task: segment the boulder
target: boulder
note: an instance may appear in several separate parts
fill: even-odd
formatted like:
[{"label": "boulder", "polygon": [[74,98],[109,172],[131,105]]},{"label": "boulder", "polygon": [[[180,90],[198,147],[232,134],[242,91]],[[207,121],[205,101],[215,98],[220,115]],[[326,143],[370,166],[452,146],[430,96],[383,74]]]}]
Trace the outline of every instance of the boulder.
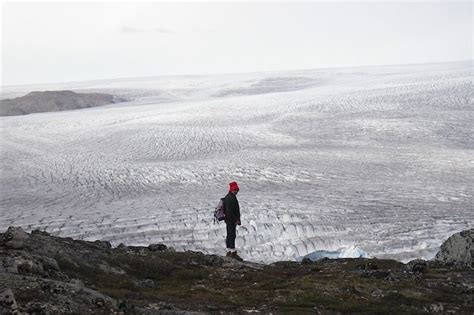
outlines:
[{"label": "boulder", "polygon": [[4,247],[5,246],[8,248],[17,249],[21,249],[24,247],[24,243],[28,240],[29,236],[21,227],[9,227],[5,234],[4,232],[2,243],[3,242]]},{"label": "boulder", "polygon": [[22,257],[15,259],[15,263],[19,274],[32,274],[45,275],[47,274],[44,269],[44,267],[42,263],[33,259]]},{"label": "boulder", "polygon": [[53,258],[47,257],[41,257],[41,259],[44,269],[50,271],[60,271],[59,265],[58,265],[57,261]]},{"label": "boulder", "polygon": [[428,268],[428,264],[425,260],[421,259],[416,259],[407,263],[407,269],[411,272],[415,274],[419,274],[424,273],[426,272]]},{"label": "boulder", "polygon": [[474,253],[473,243],[474,233],[474,229],[469,229],[455,234],[448,238],[441,246],[439,252],[435,255],[435,260],[441,263],[446,264],[460,265],[467,266],[473,268],[473,260],[472,258]]},{"label": "boulder", "polygon": [[6,288],[2,287],[4,288],[0,288],[0,314],[17,314],[18,312],[18,307],[13,293],[11,289],[10,288]]}]

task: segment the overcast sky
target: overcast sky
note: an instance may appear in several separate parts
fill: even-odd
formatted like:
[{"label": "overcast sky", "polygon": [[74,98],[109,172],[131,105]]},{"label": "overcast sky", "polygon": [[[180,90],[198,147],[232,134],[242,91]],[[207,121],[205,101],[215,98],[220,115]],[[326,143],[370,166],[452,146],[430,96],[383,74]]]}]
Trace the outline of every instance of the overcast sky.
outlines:
[{"label": "overcast sky", "polygon": [[7,3],[2,5],[2,73],[3,85],[25,84],[143,76],[248,72],[346,66],[440,62],[472,59],[473,31],[472,2],[449,2],[388,3],[366,2],[302,3],[66,3]]}]

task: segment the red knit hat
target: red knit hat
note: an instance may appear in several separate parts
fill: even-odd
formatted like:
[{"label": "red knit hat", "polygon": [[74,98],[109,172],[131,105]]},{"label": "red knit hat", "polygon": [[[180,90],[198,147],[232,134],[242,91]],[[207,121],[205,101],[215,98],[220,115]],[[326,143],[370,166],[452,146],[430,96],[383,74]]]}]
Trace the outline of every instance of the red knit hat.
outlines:
[{"label": "red knit hat", "polygon": [[229,185],[229,191],[235,191],[235,190],[239,191],[239,187],[237,183],[238,182],[231,182]]}]

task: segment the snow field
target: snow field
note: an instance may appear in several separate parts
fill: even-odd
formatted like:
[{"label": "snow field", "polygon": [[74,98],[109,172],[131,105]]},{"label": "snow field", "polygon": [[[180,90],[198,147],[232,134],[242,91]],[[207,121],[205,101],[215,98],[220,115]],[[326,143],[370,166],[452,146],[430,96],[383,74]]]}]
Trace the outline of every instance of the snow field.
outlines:
[{"label": "snow field", "polygon": [[[199,250],[209,253],[224,254],[225,225],[213,225],[212,211],[230,181],[236,180],[242,188],[238,196],[242,210],[242,227],[238,228],[237,244],[244,259],[268,262],[285,259],[295,259],[316,251],[336,252],[340,255],[361,254],[405,260],[433,257],[442,241],[453,233],[473,226],[474,218],[472,190],[474,134],[473,125],[472,66],[469,62],[448,64],[325,70],[218,76],[172,77],[84,82],[56,85],[78,91],[100,91],[134,99],[128,103],[83,110],[0,118],[2,136],[0,202],[0,228],[4,230],[11,225],[20,225],[29,230],[40,228],[54,234],[90,240],[108,240],[115,244],[143,245],[161,242],[181,250]],[[3,94],[9,97],[41,87],[12,87]]]}]

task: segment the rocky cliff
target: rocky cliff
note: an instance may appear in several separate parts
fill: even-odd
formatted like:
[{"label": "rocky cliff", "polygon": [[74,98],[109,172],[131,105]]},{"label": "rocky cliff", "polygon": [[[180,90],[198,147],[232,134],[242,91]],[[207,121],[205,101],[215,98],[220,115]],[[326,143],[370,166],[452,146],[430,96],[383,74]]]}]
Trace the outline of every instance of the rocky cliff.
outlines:
[{"label": "rocky cliff", "polygon": [[31,113],[46,112],[70,110],[94,107],[125,101],[125,99],[119,98],[109,94],[97,93],[76,93],[72,91],[46,91],[44,92],[32,92],[24,96],[12,99],[0,100],[0,116],[4,116],[23,115]]},{"label": "rocky cliff", "polygon": [[325,314],[354,313],[398,313],[402,314],[430,312],[472,314],[474,310],[474,274],[469,266],[461,265],[446,265],[438,261],[417,260],[406,264],[391,260],[367,259],[325,259],[314,262],[306,259],[301,262],[280,262],[269,265],[235,261],[231,258],[192,252],[176,252],[162,244],[153,244],[147,247],[134,247],[121,245],[113,249],[108,242],[97,241],[91,242],[51,236],[44,232],[34,231],[30,234],[19,228],[12,227],[0,236],[0,314],[14,313],[19,314],[177,314],[200,313],[314,313]]},{"label": "rocky cliff", "polygon": [[462,265],[469,267],[474,267],[473,262],[474,250],[473,243],[474,233],[474,229],[471,229],[455,234],[448,238],[448,240],[443,243],[440,249],[435,258],[438,261],[445,264]]}]

